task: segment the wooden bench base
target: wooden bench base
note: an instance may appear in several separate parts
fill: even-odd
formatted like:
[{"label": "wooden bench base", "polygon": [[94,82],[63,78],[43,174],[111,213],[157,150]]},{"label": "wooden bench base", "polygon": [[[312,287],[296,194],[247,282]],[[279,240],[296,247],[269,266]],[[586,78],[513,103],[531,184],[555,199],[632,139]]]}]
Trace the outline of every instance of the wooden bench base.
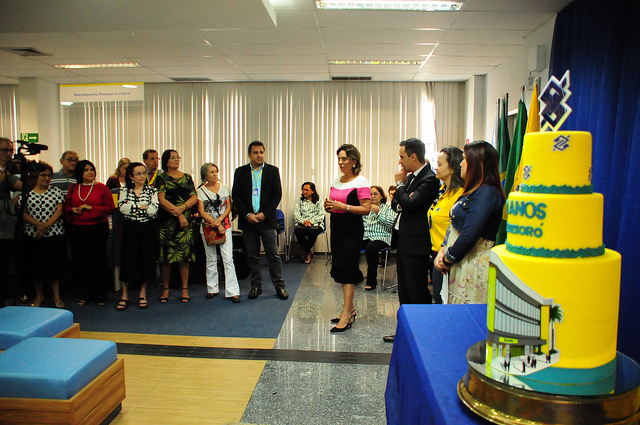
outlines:
[{"label": "wooden bench base", "polygon": [[53,337],[60,338],[80,338],[80,326],[78,323],[74,323],[72,326],[57,334]]},{"label": "wooden bench base", "polygon": [[117,359],[116,361],[69,400],[41,399],[0,398],[0,424],[11,424],[15,425],[26,424],[52,424],[89,425],[105,423],[106,419],[114,417],[121,407],[121,403],[126,397],[125,386],[124,359]]}]

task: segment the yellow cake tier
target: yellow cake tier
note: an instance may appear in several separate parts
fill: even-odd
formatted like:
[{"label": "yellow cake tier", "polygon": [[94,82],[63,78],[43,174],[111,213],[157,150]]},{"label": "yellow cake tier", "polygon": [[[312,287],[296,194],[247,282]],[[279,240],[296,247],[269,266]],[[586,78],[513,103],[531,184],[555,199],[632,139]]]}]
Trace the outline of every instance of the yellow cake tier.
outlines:
[{"label": "yellow cake tier", "polygon": [[602,194],[568,195],[534,194],[519,192],[512,192],[507,201],[507,244],[509,252],[540,257],[552,257],[565,258],[590,257],[603,254],[604,250],[602,242],[603,226],[603,198]]},{"label": "yellow cake tier", "polygon": [[504,245],[499,245],[492,250],[513,273],[532,290],[543,297],[553,299],[553,304],[559,304],[563,314],[562,322],[554,325],[555,348],[559,351],[559,361],[552,367],[563,368],[595,368],[606,364],[616,357],[616,349],[620,283],[621,257],[617,252],[607,249],[603,256],[588,258],[566,259],[528,257],[508,252]]},{"label": "yellow cake tier", "polygon": [[591,174],[592,143],[591,134],[587,132],[567,131],[565,132],[553,132],[531,133],[525,135],[522,157],[523,171],[523,179],[519,190],[531,193],[592,193]]}]

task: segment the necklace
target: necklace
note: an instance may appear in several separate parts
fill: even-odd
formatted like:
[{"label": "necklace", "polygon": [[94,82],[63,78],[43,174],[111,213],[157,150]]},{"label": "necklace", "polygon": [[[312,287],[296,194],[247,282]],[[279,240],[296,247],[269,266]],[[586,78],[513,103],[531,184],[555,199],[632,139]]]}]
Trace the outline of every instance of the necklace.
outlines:
[{"label": "necklace", "polygon": [[94,186],[93,183],[89,184],[91,187],[85,198],[82,198],[80,190],[82,186],[86,185],[88,184],[83,183],[78,189],[78,196],[81,201],[85,202],[88,198],[90,195],[92,191]]}]

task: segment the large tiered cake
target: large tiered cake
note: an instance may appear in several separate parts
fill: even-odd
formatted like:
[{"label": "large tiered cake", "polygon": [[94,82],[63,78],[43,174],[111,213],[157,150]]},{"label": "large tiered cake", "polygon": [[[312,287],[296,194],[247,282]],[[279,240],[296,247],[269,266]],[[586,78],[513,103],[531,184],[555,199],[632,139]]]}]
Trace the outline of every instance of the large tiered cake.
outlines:
[{"label": "large tiered cake", "polygon": [[510,194],[507,201],[507,243],[493,248],[490,258],[491,264],[489,277],[486,355],[486,364],[492,376],[512,386],[543,391],[554,385],[576,385],[576,393],[584,393],[584,387],[599,383],[597,391],[606,391],[615,370],[617,325],[618,317],[621,259],[617,252],[605,248],[602,241],[603,225],[603,196],[592,192],[591,177],[591,135],[586,132],[560,132],[527,133],[524,142],[522,158],[523,170],[520,191]]}]

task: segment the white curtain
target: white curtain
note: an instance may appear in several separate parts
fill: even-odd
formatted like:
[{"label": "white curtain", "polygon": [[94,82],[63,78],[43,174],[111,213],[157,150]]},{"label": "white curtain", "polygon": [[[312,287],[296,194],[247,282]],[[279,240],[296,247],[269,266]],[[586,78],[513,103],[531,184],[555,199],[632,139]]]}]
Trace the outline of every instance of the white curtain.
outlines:
[{"label": "white curtain", "polygon": [[436,150],[437,151],[448,145],[463,147],[465,143],[464,122],[464,107],[465,103],[464,88],[464,83],[427,83],[433,85],[428,90],[428,97],[434,100],[435,122],[435,128],[438,144]]},{"label": "white curtain", "polygon": [[[398,167],[398,143],[410,137],[420,137],[424,134],[423,109],[429,105],[424,83],[272,83],[162,84],[145,84],[145,102],[106,102],[77,104],[63,108],[65,148],[77,151],[81,158],[88,158],[95,163],[100,181],[104,181],[115,169],[119,158],[127,157],[136,162],[146,148],[155,148],[160,153],[169,148],[177,150],[182,158],[181,169],[193,175],[196,185],[200,182],[199,166],[205,162],[214,162],[220,167],[222,182],[231,186],[234,169],[247,162],[246,148],[252,140],[261,140],[266,145],[266,161],[281,168],[283,197],[280,207],[285,213],[288,229],[293,225],[293,208],[303,182],[313,180],[322,199],[328,195],[330,184],[339,174],[335,151],[342,143],[352,143],[361,151],[364,175],[371,183],[386,188],[393,183],[394,174]],[[321,239],[317,250],[324,249]]]},{"label": "white curtain", "polygon": [[0,85],[0,137],[8,138],[11,140],[17,140],[19,137],[18,119],[19,113],[18,86],[14,85]]}]

